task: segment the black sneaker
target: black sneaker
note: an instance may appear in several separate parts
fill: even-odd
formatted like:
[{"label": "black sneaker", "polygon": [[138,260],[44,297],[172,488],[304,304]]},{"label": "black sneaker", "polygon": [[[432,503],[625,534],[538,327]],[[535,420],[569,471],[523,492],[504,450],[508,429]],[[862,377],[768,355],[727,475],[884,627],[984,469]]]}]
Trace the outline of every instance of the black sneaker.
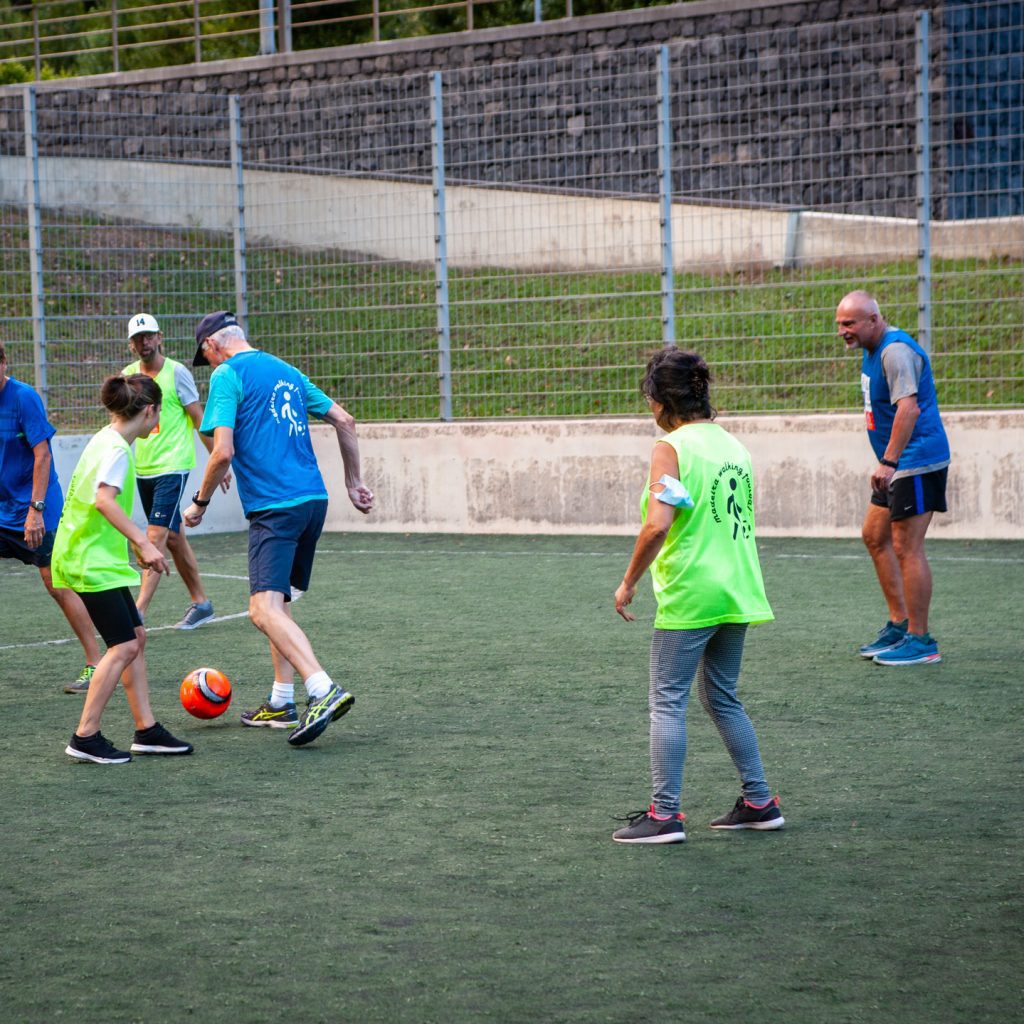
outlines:
[{"label": "black sneaker", "polygon": [[783,827],[785,820],[779,808],[779,797],[775,797],[760,809],[750,804],[742,796],[737,800],[733,809],[725,815],[715,819],[710,824],[710,828],[729,830],[749,829],[754,830],[773,830]]},{"label": "black sneaker", "polygon": [[662,844],[683,842],[686,838],[682,823],[685,819],[685,815],[680,813],[662,820],[655,817],[653,802],[648,809],[631,813],[624,820],[628,820],[630,824],[614,832],[612,837],[614,841],[621,843],[644,844]]},{"label": "black sneaker", "polygon": [[354,697],[336,684],[332,684],[330,690],[322,697],[309,699],[300,723],[287,738],[288,743],[295,746],[304,745],[316,739],[332,721],[337,720],[349,711],[354,703]]},{"label": "black sneaker", "polygon": [[65,753],[79,760],[99,764],[121,764],[130,762],[132,758],[130,753],[116,749],[99,731],[89,737],[82,737],[75,733],[65,749]]},{"label": "black sneaker", "polygon": [[143,754],[172,755],[182,755],[191,754],[194,749],[191,744],[177,739],[158,723],[144,730],[137,730],[131,748],[131,752]]},{"label": "black sneaker", "polygon": [[246,726],[263,727],[268,727],[280,729],[295,729],[299,723],[296,705],[292,703],[287,703],[280,707],[276,707],[268,700],[254,710],[241,712],[241,723]]}]

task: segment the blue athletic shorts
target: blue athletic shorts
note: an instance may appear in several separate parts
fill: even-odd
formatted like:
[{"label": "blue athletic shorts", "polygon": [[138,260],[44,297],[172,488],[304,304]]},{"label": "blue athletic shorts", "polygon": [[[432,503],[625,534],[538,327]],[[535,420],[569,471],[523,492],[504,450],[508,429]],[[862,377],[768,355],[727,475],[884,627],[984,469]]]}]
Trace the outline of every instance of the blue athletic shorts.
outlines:
[{"label": "blue athletic shorts", "polygon": [[898,521],[929,512],[947,512],[946,493],[948,466],[932,472],[904,477],[894,480],[887,494],[872,490],[871,504],[890,509],[890,521]]},{"label": "blue athletic shorts", "polygon": [[78,592],[94,625],[108,647],[136,640],[136,628],[143,624],[130,589],[125,586],[114,589],[94,592]]},{"label": "blue athletic shorts", "polygon": [[249,515],[249,532],[248,557],[251,594],[266,591],[281,592],[289,601],[292,587],[308,591],[317,542],[323,529],[328,503],[324,498],[289,507],[256,511]]},{"label": "blue athletic shorts", "polygon": [[41,568],[48,567],[51,562],[52,549],[55,537],[55,531],[46,532],[39,546],[34,549],[28,547],[24,539],[24,533],[0,529],[0,558],[16,558],[24,564]]},{"label": "blue athletic shorts", "polygon": [[182,518],[180,508],[189,477],[189,472],[171,473],[155,477],[137,478],[137,485],[144,512],[149,524],[167,529],[171,532],[180,533]]}]

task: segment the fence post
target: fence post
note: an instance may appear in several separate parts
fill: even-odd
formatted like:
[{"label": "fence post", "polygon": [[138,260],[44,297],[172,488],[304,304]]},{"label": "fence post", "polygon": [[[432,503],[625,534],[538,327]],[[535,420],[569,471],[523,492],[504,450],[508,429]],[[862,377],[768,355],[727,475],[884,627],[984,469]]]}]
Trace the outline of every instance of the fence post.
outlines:
[{"label": "fence post", "polygon": [[445,421],[452,420],[451,346],[447,254],[443,105],[442,77],[440,71],[434,71],[431,81],[431,117],[435,260],[435,275],[440,398],[440,418]]},{"label": "fence post", "polygon": [[238,95],[230,95],[229,101],[230,137],[230,156],[234,175],[236,194],[236,214],[234,224],[234,253],[235,309],[236,315],[243,328],[248,331],[245,209],[245,201],[240,106]]},{"label": "fence post", "polygon": [[33,31],[33,41],[34,73],[36,82],[41,80],[41,47],[39,17],[39,9],[34,3],[32,9]]},{"label": "fence post", "polygon": [[118,0],[112,0],[111,13],[111,36],[112,58],[112,68],[115,73],[119,71],[118,8]]},{"label": "fence post", "polygon": [[380,42],[380,5],[379,0],[373,0],[372,9],[372,42]]},{"label": "fence post", "polygon": [[292,31],[291,0],[278,0],[279,7],[278,14],[278,48],[281,53],[288,53],[292,51]]},{"label": "fence post", "polygon": [[194,43],[194,60],[196,64],[201,63],[202,59],[202,42],[201,40],[202,28],[200,12],[200,0],[193,0],[193,21]]},{"label": "fence post", "polygon": [[41,208],[38,150],[36,97],[35,86],[25,87],[23,99],[26,165],[27,175],[27,202],[34,368],[35,387],[46,407],[48,402],[45,302],[42,250]]},{"label": "fence post", "polygon": [[917,341],[926,352],[931,353],[932,318],[931,211],[932,194],[931,183],[930,121],[929,98],[930,77],[929,58],[929,11],[920,11],[915,16],[916,66],[916,192],[918,248],[917,255],[917,292],[918,296]]},{"label": "fence post", "polygon": [[657,87],[658,109],[658,156],[661,252],[661,273],[662,339],[665,346],[671,346],[675,341],[675,318],[672,222],[672,136],[670,116],[671,110],[669,47],[663,44],[659,49]]},{"label": "fence post", "polygon": [[534,22],[539,23],[543,22],[542,0],[534,0]]},{"label": "fence post", "polygon": [[276,7],[276,0],[260,0],[259,5],[260,39],[259,55],[271,55],[276,53],[277,34],[275,25]]}]

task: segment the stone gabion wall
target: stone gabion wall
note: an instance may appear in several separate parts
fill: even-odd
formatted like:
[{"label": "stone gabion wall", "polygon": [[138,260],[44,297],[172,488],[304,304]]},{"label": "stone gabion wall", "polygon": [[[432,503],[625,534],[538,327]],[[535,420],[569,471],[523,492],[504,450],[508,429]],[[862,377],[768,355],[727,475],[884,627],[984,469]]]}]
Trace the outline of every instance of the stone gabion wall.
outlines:
[{"label": "stone gabion wall", "polygon": [[1024,215],[1024,4],[1014,0],[982,5],[966,0],[949,0],[944,17],[950,30],[946,80],[946,108],[948,127],[945,150],[948,192],[943,215],[951,219]]},{"label": "stone gabion wall", "polygon": [[[914,217],[914,13],[898,0],[808,0],[800,3],[712,1],[530,26],[108,76],[38,91],[40,154],[225,164],[230,156],[226,95],[239,95],[243,117],[246,167],[430,180],[430,71],[444,72],[447,177],[454,181],[600,194],[652,196],[657,193],[656,54],[661,43],[671,45],[674,192],[680,198],[726,204],[770,205]],[[0,90],[0,152],[24,152],[20,98],[11,90]],[[939,94],[934,136],[972,130],[970,117],[946,128]],[[945,192],[944,167],[957,161],[942,151],[932,174],[936,194]],[[935,0],[934,61],[941,61],[943,6]]]}]

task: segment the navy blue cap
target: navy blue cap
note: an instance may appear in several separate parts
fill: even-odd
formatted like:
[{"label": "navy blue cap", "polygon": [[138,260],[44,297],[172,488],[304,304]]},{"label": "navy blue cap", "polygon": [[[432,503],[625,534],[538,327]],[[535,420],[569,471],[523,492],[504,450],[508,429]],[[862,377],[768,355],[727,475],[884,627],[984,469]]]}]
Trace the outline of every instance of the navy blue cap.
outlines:
[{"label": "navy blue cap", "polygon": [[219,311],[206,315],[197,326],[195,334],[197,347],[192,363],[193,366],[210,365],[203,351],[203,344],[205,340],[226,326],[238,326],[238,322],[233,312]]}]

